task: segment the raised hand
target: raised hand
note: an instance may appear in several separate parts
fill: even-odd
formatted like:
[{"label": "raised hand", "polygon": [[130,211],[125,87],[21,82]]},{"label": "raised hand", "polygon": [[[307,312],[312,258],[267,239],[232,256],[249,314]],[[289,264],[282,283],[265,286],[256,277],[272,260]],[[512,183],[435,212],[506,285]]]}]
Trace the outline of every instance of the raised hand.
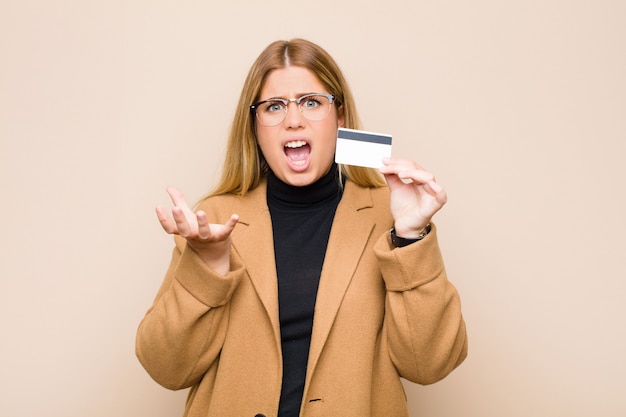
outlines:
[{"label": "raised hand", "polygon": [[390,203],[390,209],[395,223],[396,235],[406,238],[416,238],[429,224],[433,215],[447,202],[447,196],[445,190],[436,182],[435,177],[413,161],[395,158],[385,158],[380,171],[384,176],[391,192]]},{"label": "raised hand", "polygon": [[224,274],[228,272],[230,263],[229,259],[231,242],[230,235],[238,221],[238,215],[233,214],[225,224],[210,224],[205,212],[201,211],[193,212],[185,200],[184,195],[174,187],[168,187],[167,191],[174,205],[171,218],[162,206],[156,206],[156,214],[164,230],[169,234],[177,234],[186,239],[188,244],[203,260],[210,267],[219,273]]}]

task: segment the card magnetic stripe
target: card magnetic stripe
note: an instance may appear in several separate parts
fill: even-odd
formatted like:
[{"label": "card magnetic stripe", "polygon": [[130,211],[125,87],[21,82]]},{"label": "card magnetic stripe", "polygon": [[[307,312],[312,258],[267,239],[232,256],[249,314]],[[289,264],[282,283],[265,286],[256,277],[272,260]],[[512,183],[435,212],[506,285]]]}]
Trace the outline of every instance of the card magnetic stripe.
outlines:
[{"label": "card magnetic stripe", "polygon": [[343,139],[360,141],[364,142],[377,143],[387,145],[391,145],[392,140],[391,136],[387,136],[367,133],[351,131],[347,130],[338,130],[338,138]]}]

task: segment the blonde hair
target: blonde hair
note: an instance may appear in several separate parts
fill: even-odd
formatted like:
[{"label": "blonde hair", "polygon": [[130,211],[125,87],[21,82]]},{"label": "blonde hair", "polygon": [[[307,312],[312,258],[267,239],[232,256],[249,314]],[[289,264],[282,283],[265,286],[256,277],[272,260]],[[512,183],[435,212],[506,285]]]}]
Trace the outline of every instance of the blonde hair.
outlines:
[{"label": "blonde hair", "polygon": [[[342,73],[332,57],[323,49],[312,42],[302,39],[293,39],[288,41],[277,41],[272,43],[261,53],[253,64],[244,83],[230,131],[221,178],[218,184],[208,196],[227,194],[243,195],[256,187],[267,173],[269,168],[257,144],[254,116],[250,110],[250,105],[258,101],[260,92],[269,73],[273,70],[293,66],[298,66],[306,68],[313,72],[328,91],[336,97],[336,109],[343,112],[345,128],[362,129],[352,94]],[[362,186],[377,187],[385,185],[383,178],[377,170],[361,167],[340,165],[340,174]]]}]

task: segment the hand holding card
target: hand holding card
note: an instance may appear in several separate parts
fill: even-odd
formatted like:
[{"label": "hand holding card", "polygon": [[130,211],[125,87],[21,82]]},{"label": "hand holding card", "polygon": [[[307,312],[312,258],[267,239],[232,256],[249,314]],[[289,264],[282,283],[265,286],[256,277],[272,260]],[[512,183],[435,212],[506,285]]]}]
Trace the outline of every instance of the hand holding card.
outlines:
[{"label": "hand holding card", "polygon": [[380,168],[382,165],[382,159],[391,156],[391,147],[392,137],[391,135],[375,133],[345,128],[339,128],[338,131],[335,156],[335,162],[342,164],[360,166],[374,168]]}]

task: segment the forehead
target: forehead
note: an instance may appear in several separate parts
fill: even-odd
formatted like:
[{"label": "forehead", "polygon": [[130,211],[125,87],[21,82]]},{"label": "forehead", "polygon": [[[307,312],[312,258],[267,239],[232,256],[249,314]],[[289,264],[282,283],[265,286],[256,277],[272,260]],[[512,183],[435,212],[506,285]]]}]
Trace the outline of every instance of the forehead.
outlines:
[{"label": "forehead", "polygon": [[328,93],[315,74],[310,70],[304,67],[296,66],[290,66],[288,67],[272,70],[267,77],[261,89],[260,95],[261,99],[274,98],[291,98],[310,93]]}]

